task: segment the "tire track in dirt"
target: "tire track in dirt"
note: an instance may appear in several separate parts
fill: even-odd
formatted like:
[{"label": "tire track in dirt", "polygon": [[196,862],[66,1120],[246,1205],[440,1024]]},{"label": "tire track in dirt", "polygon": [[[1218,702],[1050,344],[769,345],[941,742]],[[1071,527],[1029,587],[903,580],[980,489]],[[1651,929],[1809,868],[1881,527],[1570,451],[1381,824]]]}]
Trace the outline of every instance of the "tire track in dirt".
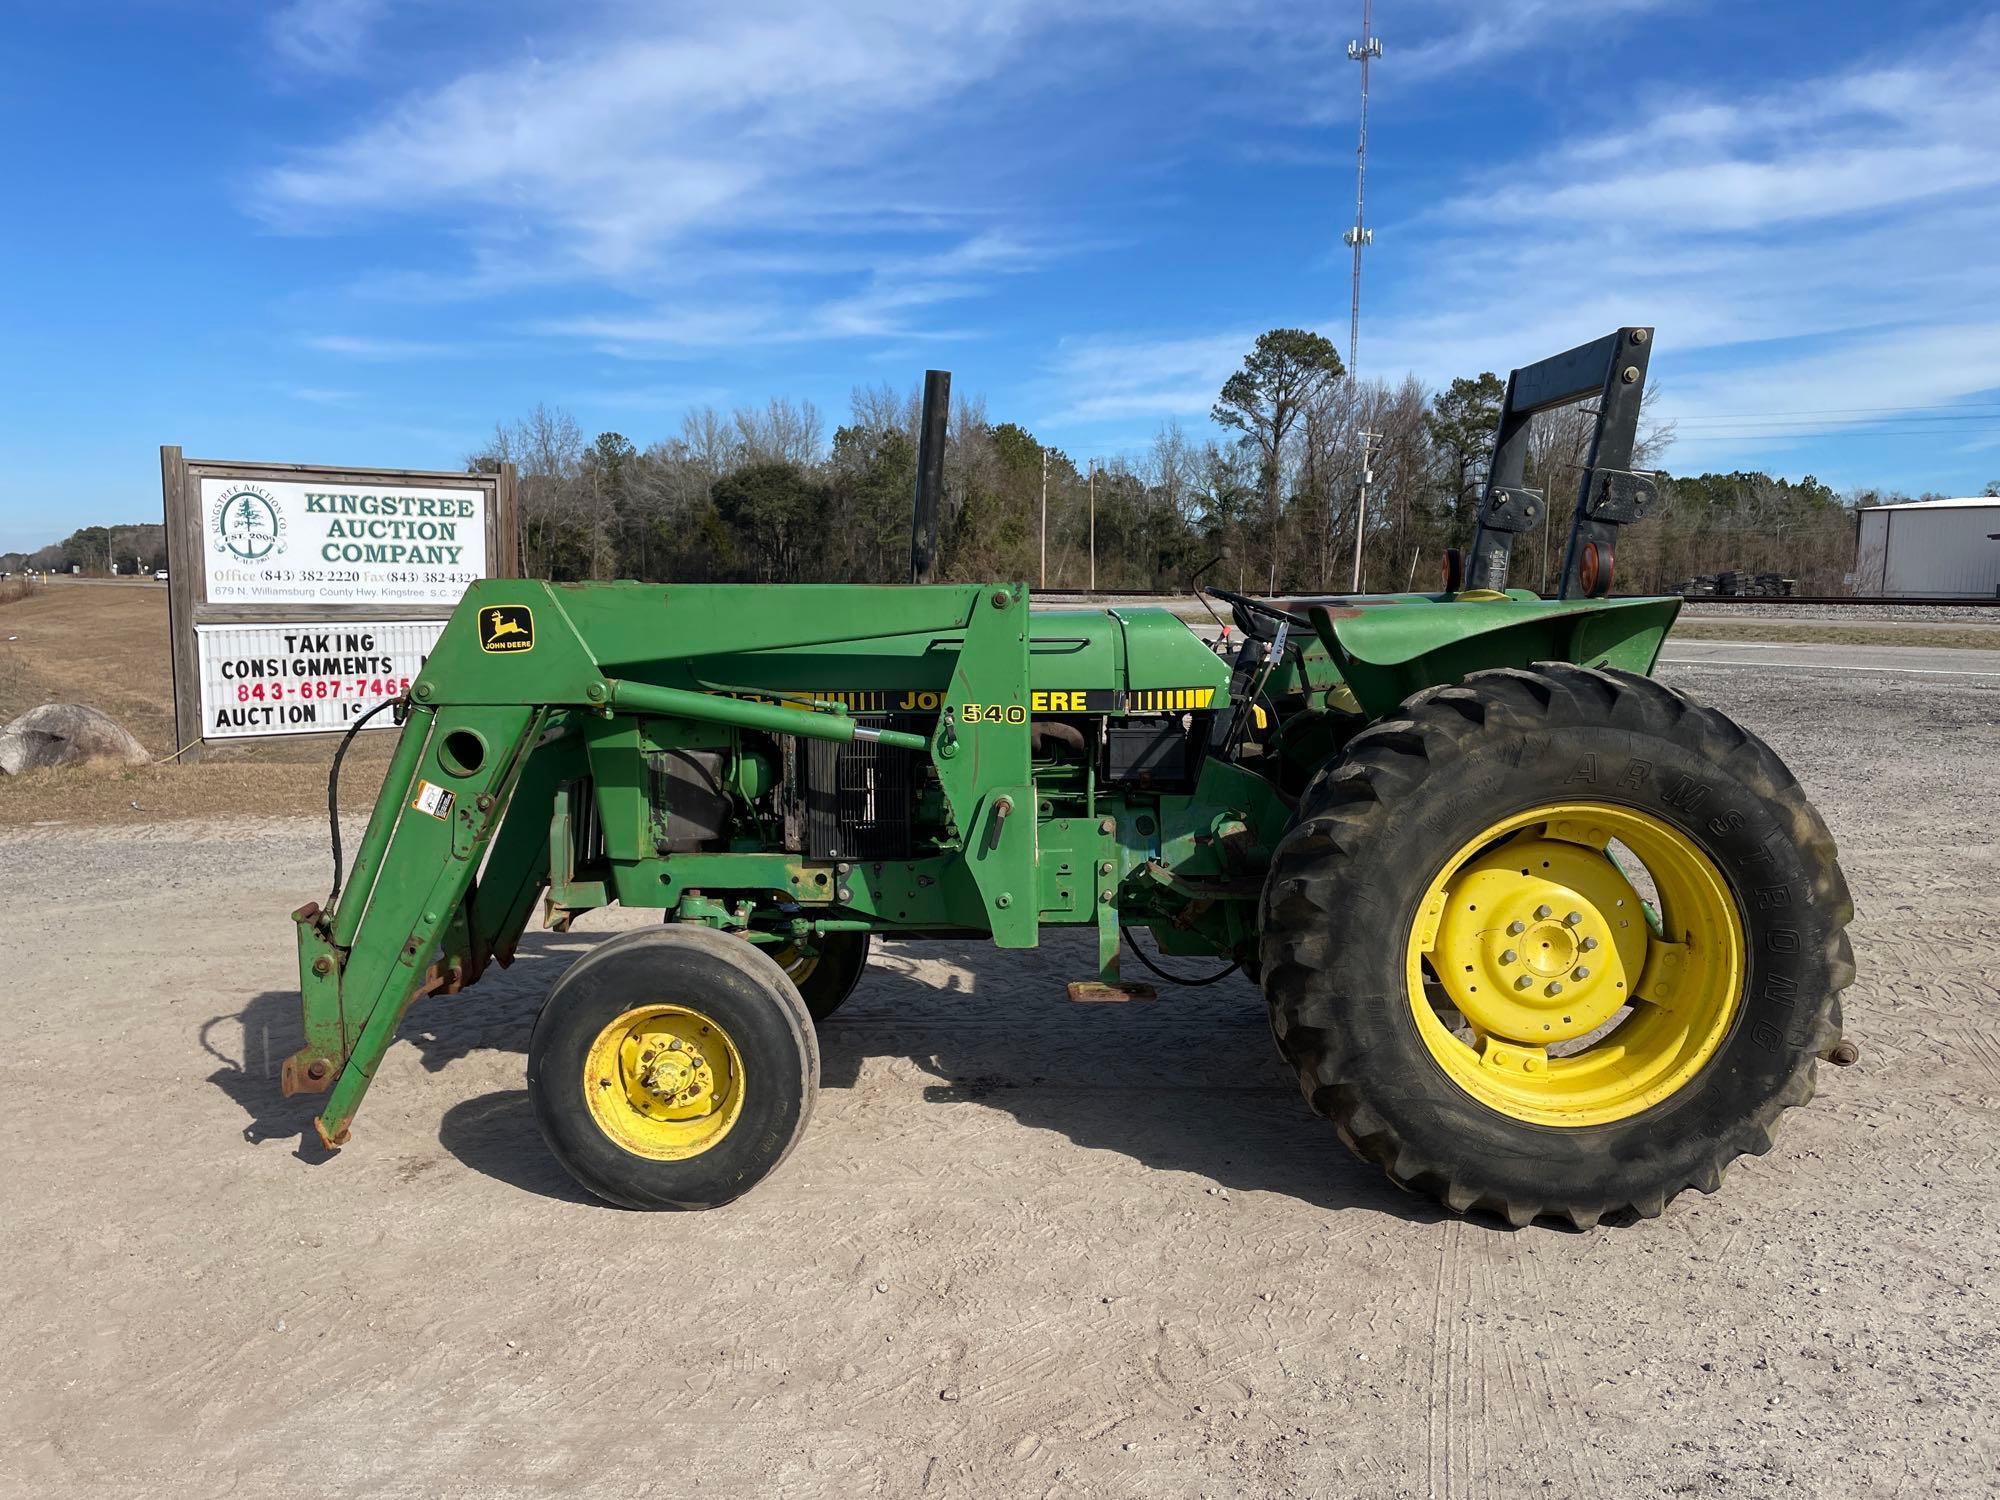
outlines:
[{"label": "tire track in dirt", "polygon": [[1430,1361],[1426,1390],[1425,1477],[1428,1494],[1438,1500],[1450,1500],[1454,1497],[1451,1440],[1455,1426],[1453,1392],[1457,1362],[1454,1353],[1456,1320],[1448,1316],[1455,1292],[1465,1230],[1461,1220],[1447,1220],[1441,1228],[1433,1274]]}]

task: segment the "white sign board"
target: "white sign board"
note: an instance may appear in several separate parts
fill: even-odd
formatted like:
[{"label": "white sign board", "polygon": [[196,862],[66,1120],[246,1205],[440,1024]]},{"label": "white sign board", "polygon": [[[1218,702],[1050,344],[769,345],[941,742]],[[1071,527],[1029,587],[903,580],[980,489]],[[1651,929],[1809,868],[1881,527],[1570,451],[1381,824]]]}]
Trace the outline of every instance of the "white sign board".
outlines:
[{"label": "white sign board", "polygon": [[[383,622],[197,624],[202,737],[215,739],[341,731],[372,707],[407,690],[444,627],[444,620]],[[393,715],[383,713],[370,722],[367,728],[394,727]]]},{"label": "white sign board", "polygon": [[206,603],[453,605],[468,584],[487,574],[487,499],[483,489],[232,479],[203,476],[200,481],[201,522],[206,564]]}]

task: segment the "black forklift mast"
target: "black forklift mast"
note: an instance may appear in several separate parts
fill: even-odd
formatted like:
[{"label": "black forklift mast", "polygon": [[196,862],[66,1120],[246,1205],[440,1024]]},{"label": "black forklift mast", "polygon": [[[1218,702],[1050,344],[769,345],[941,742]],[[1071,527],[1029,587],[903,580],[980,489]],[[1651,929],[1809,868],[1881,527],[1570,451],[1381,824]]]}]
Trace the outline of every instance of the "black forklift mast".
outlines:
[{"label": "black forklift mast", "polygon": [[1505,589],[1514,538],[1539,522],[1547,503],[1546,493],[1525,484],[1531,418],[1537,412],[1596,398],[1596,423],[1584,465],[1557,598],[1600,596],[1611,592],[1618,527],[1646,515],[1657,499],[1657,476],[1631,469],[1652,340],[1651,328],[1628,327],[1511,373],[1498,425],[1494,453],[1463,581],[1448,580],[1447,589]]}]

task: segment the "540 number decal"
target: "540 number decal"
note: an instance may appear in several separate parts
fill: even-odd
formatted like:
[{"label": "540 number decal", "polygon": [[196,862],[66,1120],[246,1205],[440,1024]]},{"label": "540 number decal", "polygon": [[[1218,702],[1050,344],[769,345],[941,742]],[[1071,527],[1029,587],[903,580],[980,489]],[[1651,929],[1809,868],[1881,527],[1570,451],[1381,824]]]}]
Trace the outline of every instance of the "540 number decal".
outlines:
[{"label": "540 number decal", "polygon": [[1022,724],[1027,721],[1027,709],[1021,704],[997,704],[983,705],[969,702],[962,706],[960,713],[960,721],[968,725],[985,722],[992,723]]}]

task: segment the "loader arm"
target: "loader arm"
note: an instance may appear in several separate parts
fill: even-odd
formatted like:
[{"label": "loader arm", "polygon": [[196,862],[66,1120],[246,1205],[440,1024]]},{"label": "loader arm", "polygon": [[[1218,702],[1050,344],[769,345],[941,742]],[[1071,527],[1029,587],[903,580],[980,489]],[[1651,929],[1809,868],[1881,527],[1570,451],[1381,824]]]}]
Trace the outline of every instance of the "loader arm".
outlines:
[{"label": "loader arm", "polygon": [[[1028,596],[1022,587],[798,588],[752,614],[741,610],[741,591],[628,584],[560,585],[491,579],[471,585],[413,686],[399,739],[344,891],[295,913],[306,1042],[282,1069],[285,1092],[332,1091],[314,1125],[329,1148],[340,1144],[405,1011],[421,996],[470,986],[490,960],[506,964],[552,872],[551,824],[566,785],[591,775],[632,780],[638,758],[594,754],[594,748],[639,722],[712,725],[804,740],[868,741],[929,756],[965,848],[970,886],[997,943],[1019,947],[1035,943],[1035,903],[1012,896],[1033,890],[1035,835],[1026,714],[984,713],[983,706],[1026,704]],[[762,654],[884,644],[895,642],[939,681],[942,708],[929,735],[862,725],[840,704],[775,701],[758,693],[718,690],[716,677]],[[639,818],[604,832],[613,853],[633,862],[653,854]]]}]

